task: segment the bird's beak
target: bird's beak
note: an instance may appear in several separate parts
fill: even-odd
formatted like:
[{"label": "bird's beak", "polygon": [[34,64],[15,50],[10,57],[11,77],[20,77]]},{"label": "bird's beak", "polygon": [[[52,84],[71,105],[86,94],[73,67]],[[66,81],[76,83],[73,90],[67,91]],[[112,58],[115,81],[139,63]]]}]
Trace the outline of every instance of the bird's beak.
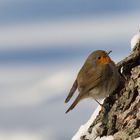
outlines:
[{"label": "bird's beak", "polygon": [[111,49],[107,54],[109,55],[112,51]]}]

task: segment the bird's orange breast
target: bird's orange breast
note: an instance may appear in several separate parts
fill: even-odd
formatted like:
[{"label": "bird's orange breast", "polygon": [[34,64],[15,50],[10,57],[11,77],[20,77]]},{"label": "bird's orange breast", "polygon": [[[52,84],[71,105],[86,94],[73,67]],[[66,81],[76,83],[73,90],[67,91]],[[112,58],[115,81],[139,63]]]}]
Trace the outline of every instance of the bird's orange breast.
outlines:
[{"label": "bird's orange breast", "polygon": [[111,61],[110,57],[106,56],[101,56],[100,59],[97,60],[97,64],[107,64],[111,62]]}]

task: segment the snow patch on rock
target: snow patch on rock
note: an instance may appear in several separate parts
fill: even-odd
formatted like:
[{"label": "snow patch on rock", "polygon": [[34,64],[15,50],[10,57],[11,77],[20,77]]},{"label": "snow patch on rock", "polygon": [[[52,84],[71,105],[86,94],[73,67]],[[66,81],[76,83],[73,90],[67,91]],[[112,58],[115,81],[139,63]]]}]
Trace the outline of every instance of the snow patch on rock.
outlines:
[{"label": "snow patch on rock", "polygon": [[131,42],[131,50],[134,50],[136,45],[136,44],[140,42],[140,29],[139,32],[132,37]]}]

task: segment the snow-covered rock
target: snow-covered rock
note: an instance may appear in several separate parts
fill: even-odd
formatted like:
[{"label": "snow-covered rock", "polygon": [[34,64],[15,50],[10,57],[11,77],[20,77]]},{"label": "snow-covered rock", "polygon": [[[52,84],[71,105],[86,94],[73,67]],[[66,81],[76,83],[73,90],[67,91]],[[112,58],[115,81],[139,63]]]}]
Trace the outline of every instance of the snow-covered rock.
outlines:
[{"label": "snow-covered rock", "polygon": [[94,127],[92,130],[92,132],[93,133],[89,134],[88,129],[92,123],[95,119],[99,112],[101,108],[101,106],[98,106],[94,113],[93,113],[91,117],[86,124],[82,125],[78,131],[73,137],[72,140],[81,140],[80,137],[85,135],[86,137],[86,139],[93,140],[114,140],[113,136],[107,136],[101,137],[103,138],[98,137],[98,133],[100,132],[101,126],[100,128],[101,124],[102,123],[99,123],[95,126]]},{"label": "snow-covered rock", "polygon": [[[91,117],[86,124],[82,125],[78,131],[73,137],[72,140],[81,140],[80,137],[85,135],[86,137],[86,139],[93,140],[93,139],[98,140],[112,140],[114,139],[113,136],[109,136],[101,137],[103,138],[98,137],[98,132],[100,132],[101,126],[100,128],[101,124],[102,123],[99,123],[95,126],[94,127],[92,130],[92,132],[93,133],[89,134],[88,129],[93,122],[97,116],[101,108],[101,106],[99,105],[92,115]],[[104,101],[100,102],[103,103],[103,102]]]}]

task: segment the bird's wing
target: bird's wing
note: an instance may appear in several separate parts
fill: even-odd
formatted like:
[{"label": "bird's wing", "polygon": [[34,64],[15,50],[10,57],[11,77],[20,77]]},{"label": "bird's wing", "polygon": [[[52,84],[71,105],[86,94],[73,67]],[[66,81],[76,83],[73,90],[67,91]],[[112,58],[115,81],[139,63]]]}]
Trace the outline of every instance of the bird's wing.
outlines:
[{"label": "bird's wing", "polygon": [[83,80],[80,84],[81,87],[84,85],[85,88],[83,88],[83,92],[87,92],[99,85],[101,83],[108,78],[109,74],[110,76],[109,69],[110,69],[109,65],[105,65],[101,67],[100,67],[97,69],[91,69],[86,73],[85,74]]},{"label": "bird's wing", "polygon": [[77,88],[78,84],[77,85],[77,80],[75,80],[71,89],[65,101],[66,104],[71,98],[75,92]]},{"label": "bird's wing", "polygon": [[103,78],[103,74],[97,74],[96,77],[91,77],[91,78],[87,80],[87,85],[84,91],[88,91],[94,88],[101,82]]},{"label": "bird's wing", "polygon": [[85,90],[90,88],[92,86],[93,87],[97,85],[99,84],[97,83],[99,83],[101,79],[103,74],[102,71],[98,70],[100,71],[93,70],[89,70],[89,71],[85,73],[81,76],[79,77],[82,78],[78,81],[80,81],[78,85],[79,85],[79,88],[83,89],[84,92]]}]

